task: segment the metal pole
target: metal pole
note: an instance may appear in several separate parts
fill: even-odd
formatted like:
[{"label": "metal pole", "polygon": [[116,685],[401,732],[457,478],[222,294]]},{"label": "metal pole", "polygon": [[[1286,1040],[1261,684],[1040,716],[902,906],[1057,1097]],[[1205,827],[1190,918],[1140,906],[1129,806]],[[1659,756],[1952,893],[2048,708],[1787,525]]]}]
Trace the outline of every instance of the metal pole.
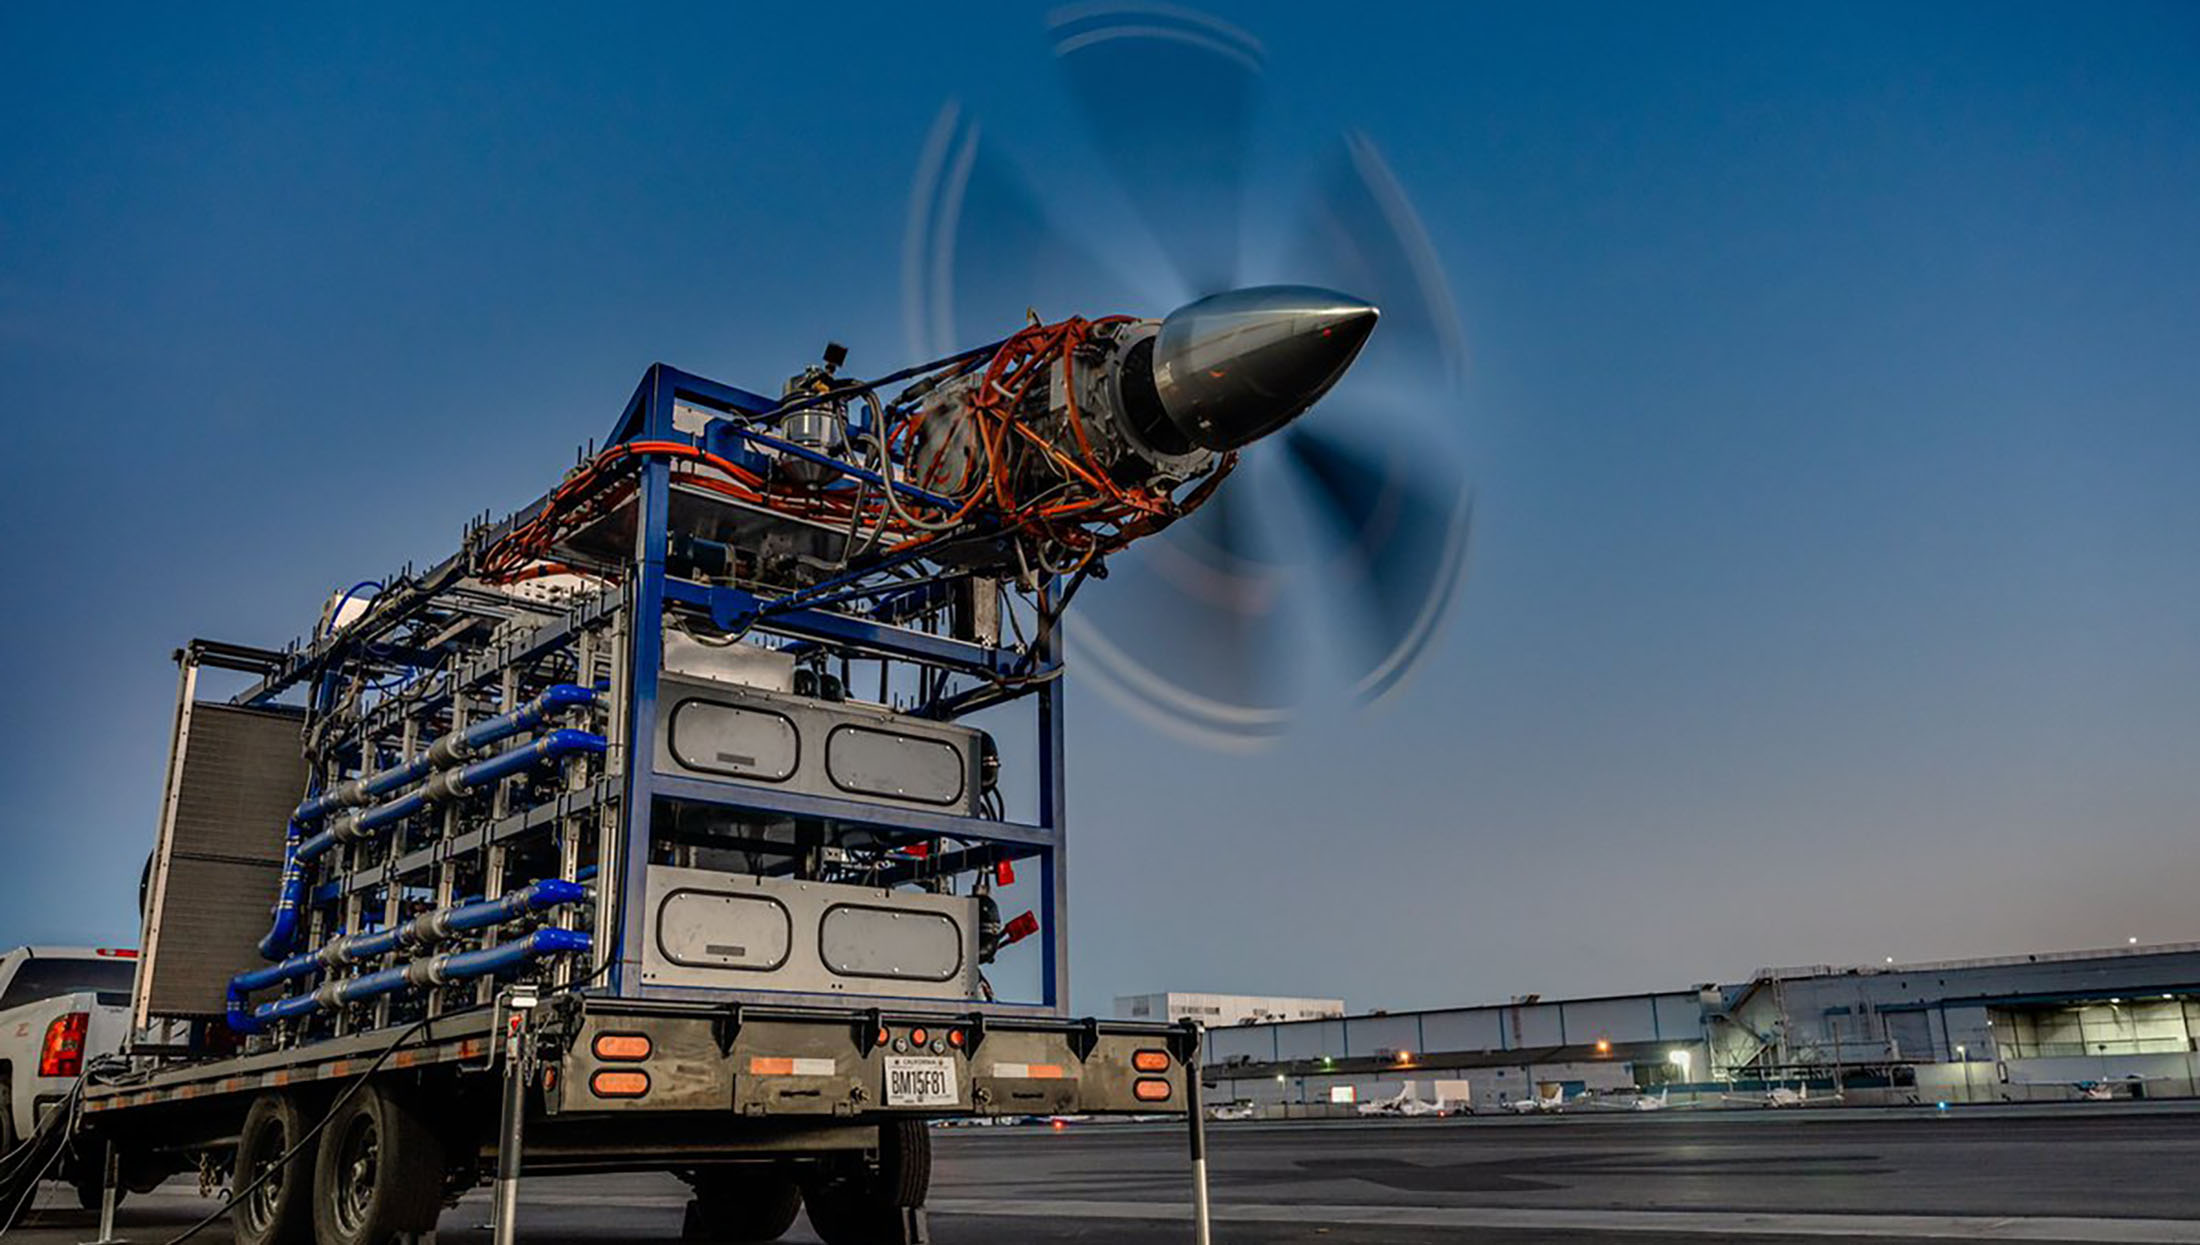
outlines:
[{"label": "metal pole", "polygon": [[517,1203],[525,1113],[526,1077],[524,1037],[528,1016],[536,1001],[532,988],[515,988],[509,996],[509,1018],[506,1024],[506,1068],[502,1094],[493,1218],[493,1240],[496,1245],[516,1245]]},{"label": "metal pole", "polygon": [[119,1178],[119,1156],[113,1140],[109,1140],[104,1144],[103,1189],[98,1238],[87,1245],[124,1245],[124,1239],[115,1236],[115,1219],[118,1200]]},{"label": "metal pole", "polygon": [[1193,1209],[1196,1245],[1211,1245],[1211,1232],[1202,1092],[1202,1070],[1203,1027],[1196,1021],[1186,1021],[1191,1038],[1187,1069],[1186,1097],[1189,1132],[1189,1144],[1193,1181]]}]

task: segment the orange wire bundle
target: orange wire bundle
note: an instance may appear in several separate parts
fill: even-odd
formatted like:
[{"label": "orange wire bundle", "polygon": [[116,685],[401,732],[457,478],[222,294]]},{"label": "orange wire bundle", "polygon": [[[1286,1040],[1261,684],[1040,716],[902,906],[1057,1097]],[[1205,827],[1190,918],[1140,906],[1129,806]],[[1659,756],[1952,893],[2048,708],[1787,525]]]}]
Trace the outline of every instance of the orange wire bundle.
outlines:
[{"label": "orange wire bundle", "polygon": [[[899,552],[946,538],[984,505],[998,517],[1000,530],[1023,532],[1078,554],[1078,566],[1178,520],[1202,504],[1235,464],[1235,454],[1224,455],[1216,470],[1181,501],[1160,489],[1122,486],[1111,477],[1093,450],[1076,398],[1075,356],[1096,327],[1126,320],[1126,316],[1092,321],[1077,318],[1023,329],[996,349],[971,391],[968,407],[984,465],[984,477],[957,481],[958,505],[941,520],[941,530],[920,530],[896,517],[884,498],[866,504],[801,486],[776,485],[733,461],[681,441],[641,440],[612,445],[562,481],[534,516],[495,542],[481,557],[476,572],[490,582],[508,582],[560,571],[541,566],[561,538],[625,500],[630,487],[623,468],[645,457],[666,457],[685,467],[678,478],[744,502],[800,516],[870,523],[901,539],[890,548]],[[1075,447],[1061,447],[1020,417],[1025,397],[1057,359],[1063,367],[1068,420]],[[1059,499],[1060,484],[1051,484],[1034,498],[1019,496],[1019,485],[1042,477],[1019,469],[1027,453],[1040,456],[1059,480],[1072,485],[1068,499]],[[887,436],[888,453],[899,451],[924,418],[921,414],[901,422]]]}]

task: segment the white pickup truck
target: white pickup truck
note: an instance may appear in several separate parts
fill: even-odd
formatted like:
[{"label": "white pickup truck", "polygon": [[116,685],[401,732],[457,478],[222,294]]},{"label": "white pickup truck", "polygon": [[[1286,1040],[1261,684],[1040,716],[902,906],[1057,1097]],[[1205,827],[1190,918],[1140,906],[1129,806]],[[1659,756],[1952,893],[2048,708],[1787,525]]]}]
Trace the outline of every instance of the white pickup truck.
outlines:
[{"label": "white pickup truck", "polygon": [[[22,947],[0,955],[0,1153],[8,1153],[35,1130],[38,1119],[66,1099],[86,1064],[96,1056],[116,1052],[128,1030],[136,952],[125,948]],[[79,1181],[96,1197],[97,1181]]]}]

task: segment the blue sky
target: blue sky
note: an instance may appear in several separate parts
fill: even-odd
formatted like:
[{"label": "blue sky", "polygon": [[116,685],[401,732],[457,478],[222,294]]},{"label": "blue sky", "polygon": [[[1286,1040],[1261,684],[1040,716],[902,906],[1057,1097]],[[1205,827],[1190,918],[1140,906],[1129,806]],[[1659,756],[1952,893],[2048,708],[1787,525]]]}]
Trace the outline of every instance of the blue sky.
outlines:
[{"label": "blue sky", "polygon": [[[1079,1006],[1158,988],[1337,994],[1366,1007],[1670,986],[1780,963],[1920,958],[2192,938],[2200,708],[2200,353],[2190,346],[2200,271],[2200,17],[2188,5],[1795,7],[1589,6],[1220,6],[1268,47],[1262,148],[1279,161],[1349,125],[1374,139],[1419,207],[1458,301],[1469,348],[1464,436],[1478,496],[1473,572],[1450,631],[1418,681],[1372,716],[1329,715],[1250,758],[1190,752],[1072,686],[1075,978]],[[152,832],[177,645],[192,634],[276,644],[304,630],[330,589],[448,552],[467,516],[527,501],[610,419],[651,360],[766,389],[837,337],[869,373],[904,363],[900,244],[920,145],[949,96],[1055,160],[1075,160],[1081,133],[1049,57],[1042,8],[811,7],[180,9],[12,4],[0,13],[0,396],[11,444],[0,470],[11,710],[1,715],[0,941],[129,939],[133,879]]]}]

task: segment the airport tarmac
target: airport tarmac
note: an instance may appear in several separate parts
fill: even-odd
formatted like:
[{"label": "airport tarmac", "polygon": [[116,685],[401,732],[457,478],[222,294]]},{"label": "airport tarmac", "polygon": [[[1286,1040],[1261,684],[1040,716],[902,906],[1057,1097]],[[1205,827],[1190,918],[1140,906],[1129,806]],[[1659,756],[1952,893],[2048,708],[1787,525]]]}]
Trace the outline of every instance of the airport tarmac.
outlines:
[{"label": "airport tarmac", "polygon": [[[1651,1114],[1520,1119],[1212,1125],[1210,1136],[1217,1242],[1345,1242],[1408,1245],[1463,1241],[1604,1243],[1971,1240],[2200,1242],[2200,1113],[2127,1109],[1899,1112],[1860,1109]],[[1080,1125],[937,1131],[931,1226],[938,1245],[1063,1242],[1109,1245],[1190,1240],[1183,1130],[1146,1125]],[[522,1192],[523,1240],[597,1242],[677,1239],[686,1192],[669,1176],[528,1181]],[[141,1245],[159,1245],[212,1207],[181,1182],[124,1204],[120,1234]],[[70,1191],[52,1186],[15,1240],[56,1245],[92,1240],[95,1216],[75,1210]],[[438,1238],[447,1245],[485,1243],[486,1191],[478,1191],[445,1216]],[[228,1242],[225,1224],[193,1239]],[[816,1241],[800,1222],[787,1241]]]}]

